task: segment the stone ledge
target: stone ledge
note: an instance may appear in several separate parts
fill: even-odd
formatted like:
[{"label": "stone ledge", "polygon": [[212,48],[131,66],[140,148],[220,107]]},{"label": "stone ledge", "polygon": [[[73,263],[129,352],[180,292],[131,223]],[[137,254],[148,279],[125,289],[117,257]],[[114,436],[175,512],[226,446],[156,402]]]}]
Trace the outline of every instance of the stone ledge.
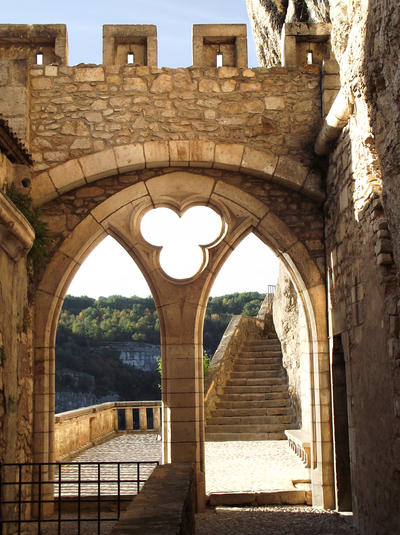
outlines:
[{"label": "stone ledge", "polygon": [[252,492],[213,493],[208,496],[208,503],[212,506],[222,506],[220,505],[232,506],[247,505],[252,506],[275,505],[311,505],[311,492],[306,490],[285,490],[284,491]]},{"label": "stone ledge", "polygon": [[27,254],[31,248],[35,237],[34,231],[28,221],[8,198],[0,192],[0,239],[1,247],[15,262]]},{"label": "stone ledge", "polygon": [[149,535],[189,535],[194,533],[194,513],[195,501],[194,470],[191,464],[176,463],[158,466],[153,472],[145,484],[140,494],[136,496],[121,517],[119,521],[112,531],[112,535],[128,535],[132,534]]}]

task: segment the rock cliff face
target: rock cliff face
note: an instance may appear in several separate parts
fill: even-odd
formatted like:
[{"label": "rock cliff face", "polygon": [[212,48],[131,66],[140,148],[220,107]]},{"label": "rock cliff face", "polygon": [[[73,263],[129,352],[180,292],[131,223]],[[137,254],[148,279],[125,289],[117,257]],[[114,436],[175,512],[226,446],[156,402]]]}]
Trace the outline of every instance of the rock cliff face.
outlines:
[{"label": "rock cliff face", "polygon": [[[304,5],[305,14],[282,2],[269,0],[247,0],[250,19],[253,24],[261,65],[271,65],[279,61],[279,35],[283,24],[291,17],[299,21],[331,21],[331,45],[340,69],[341,92],[354,109],[328,160],[325,229],[326,260],[330,307],[329,324],[333,345],[343,347],[344,360],[339,357],[342,350],[332,353],[332,379],[335,383],[336,367],[346,376],[347,396],[334,409],[335,426],[343,413],[348,413],[351,479],[353,507],[361,533],[382,534],[397,532],[400,524],[398,505],[395,501],[400,492],[398,461],[400,454],[400,369],[399,316],[400,230],[400,197],[398,190],[400,175],[400,4],[397,0],[334,0],[298,3]],[[340,460],[341,452],[336,449],[336,465]]]},{"label": "rock cliff face", "polygon": [[280,38],[282,26],[286,22],[325,22],[329,21],[329,4],[328,0],[246,0],[249,16],[252,26],[257,48],[257,55],[260,66],[265,66],[270,67],[280,63]]},{"label": "rock cliff face", "polygon": [[305,319],[302,304],[285,267],[281,263],[273,304],[273,319],[276,332],[281,343],[283,362],[283,366],[287,369],[289,384],[289,392],[296,414],[299,425],[305,432],[310,431],[310,392],[308,359],[302,355],[303,343],[307,336]]}]

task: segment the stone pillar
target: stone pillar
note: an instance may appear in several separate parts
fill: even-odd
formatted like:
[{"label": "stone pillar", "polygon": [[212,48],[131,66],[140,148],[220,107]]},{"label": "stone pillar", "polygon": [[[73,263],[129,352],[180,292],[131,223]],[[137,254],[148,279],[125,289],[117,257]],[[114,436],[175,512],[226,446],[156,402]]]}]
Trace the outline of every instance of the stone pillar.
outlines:
[{"label": "stone pillar", "polygon": [[162,366],[163,373],[162,386],[163,416],[163,463],[195,463],[198,504],[200,509],[204,506],[205,488],[204,463],[204,432],[203,389],[202,341],[199,335],[197,305],[183,300],[163,306],[159,312],[162,317],[165,330],[165,343],[163,343]]}]

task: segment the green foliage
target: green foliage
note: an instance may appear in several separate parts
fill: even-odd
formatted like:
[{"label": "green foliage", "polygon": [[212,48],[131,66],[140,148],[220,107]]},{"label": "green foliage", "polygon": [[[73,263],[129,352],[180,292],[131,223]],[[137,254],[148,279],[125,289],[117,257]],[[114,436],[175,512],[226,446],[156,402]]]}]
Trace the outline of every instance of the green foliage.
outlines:
[{"label": "green foliage", "polygon": [[203,354],[203,373],[205,378],[207,374],[211,360],[206,351],[204,349]]},{"label": "green foliage", "polygon": [[149,298],[142,298],[134,297],[128,298],[120,296],[102,297],[97,300],[86,297],[78,297],[66,296],[58,325],[95,342],[114,341],[141,341],[154,344],[160,344],[159,322],[153,299]]},{"label": "green foliage", "polygon": [[[123,342],[133,340],[160,345],[160,331],[158,315],[152,298],[126,297],[116,295],[95,300],[86,296],[80,297],[66,296],[58,325],[56,351],[57,389],[66,388],[80,392],[84,388],[94,392],[98,397],[106,395],[111,392],[117,392],[121,400],[135,400],[156,399],[160,396],[161,359],[158,364],[158,370],[153,372],[145,372],[123,364],[115,351],[107,350],[99,351],[96,347],[105,342]],[[265,296],[255,292],[229,294],[221,297],[210,298],[206,313],[204,329],[204,353],[203,358],[204,376],[208,372],[210,356],[214,353],[233,314],[242,314],[255,315]],[[73,370],[75,375],[66,373],[60,374],[62,370]],[[94,377],[94,383],[89,377]]]},{"label": "green foliage", "polygon": [[237,293],[216,297],[210,297],[206,311],[204,326],[203,344],[208,354],[213,355],[232,316],[235,315],[246,314],[252,316],[257,315],[259,309],[264,299],[265,295],[257,292],[246,292],[242,293]]},{"label": "green foliage", "polygon": [[33,208],[31,204],[31,200],[29,196],[17,192],[13,184],[6,192],[7,196],[26,218],[34,230],[35,232],[35,239],[28,255],[33,272],[37,271],[47,260],[49,256],[49,252],[52,240],[52,234],[48,227],[47,223],[41,220],[40,216],[41,214],[39,208]]},{"label": "green foliage", "polygon": [[[59,328],[57,333],[56,350],[56,391],[93,392],[98,398],[116,391],[120,400],[138,400],[159,399],[159,393],[157,386],[158,375],[156,371],[150,372],[140,370],[122,363],[119,358],[119,352],[104,348],[98,350],[91,341],[82,336],[73,333],[64,327]],[[69,375],[68,371],[74,372]]]}]

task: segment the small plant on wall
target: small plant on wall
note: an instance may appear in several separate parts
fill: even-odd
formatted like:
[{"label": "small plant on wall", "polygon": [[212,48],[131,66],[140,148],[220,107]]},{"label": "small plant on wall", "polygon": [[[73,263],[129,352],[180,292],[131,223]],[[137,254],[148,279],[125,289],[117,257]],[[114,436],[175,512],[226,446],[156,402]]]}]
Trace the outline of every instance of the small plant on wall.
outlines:
[{"label": "small plant on wall", "polygon": [[43,221],[40,216],[40,209],[31,207],[32,205],[30,197],[18,192],[12,184],[6,191],[7,196],[20,211],[30,224],[35,232],[35,239],[28,255],[29,265],[31,277],[45,264],[50,254],[50,248],[52,240],[52,234],[46,222]]}]

